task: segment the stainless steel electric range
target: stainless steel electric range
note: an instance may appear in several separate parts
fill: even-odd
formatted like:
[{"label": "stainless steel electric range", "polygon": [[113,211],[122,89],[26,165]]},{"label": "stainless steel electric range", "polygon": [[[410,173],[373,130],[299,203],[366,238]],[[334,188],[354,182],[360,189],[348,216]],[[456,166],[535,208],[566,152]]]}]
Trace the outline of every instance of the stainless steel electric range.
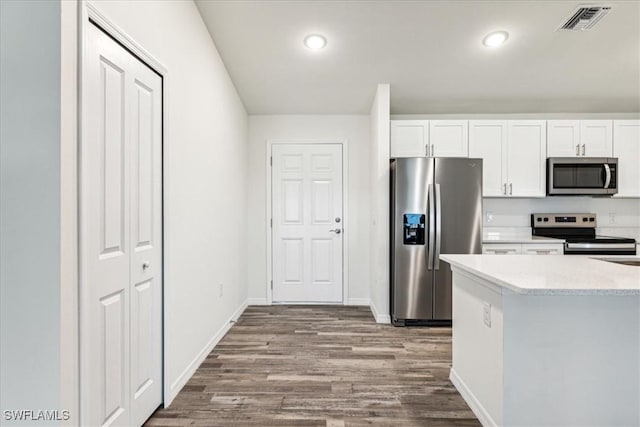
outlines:
[{"label": "stainless steel electric range", "polygon": [[565,239],[564,254],[569,255],[636,255],[636,240],[632,238],[625,238],[596,235],[596,214],[552,214],[547,213],[543,214],[531,214],[532,235],[538,236]]}]

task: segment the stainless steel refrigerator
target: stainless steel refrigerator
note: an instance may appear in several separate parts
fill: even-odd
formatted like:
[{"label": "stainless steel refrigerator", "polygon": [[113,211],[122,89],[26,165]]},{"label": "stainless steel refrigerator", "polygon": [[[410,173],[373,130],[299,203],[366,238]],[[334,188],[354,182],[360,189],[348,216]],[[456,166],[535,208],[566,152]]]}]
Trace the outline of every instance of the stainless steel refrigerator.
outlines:
[{"label": "stainless steel refrigerator", "polygon": [[450,324],[452,317],[451,281],[452,277],[450,265],[438,259],[441,253],[454,254],[481,254],[482,234],[482,160],[465,158],[399,158],[391,161],[391,313],[392,323],[397,326],[413,324]]}]

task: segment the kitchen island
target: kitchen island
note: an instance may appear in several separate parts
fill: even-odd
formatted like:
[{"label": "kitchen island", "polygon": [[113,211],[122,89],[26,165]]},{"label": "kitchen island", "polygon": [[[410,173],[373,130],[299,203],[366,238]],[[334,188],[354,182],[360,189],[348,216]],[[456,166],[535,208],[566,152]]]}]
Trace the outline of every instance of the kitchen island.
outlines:
[{"label": "kitchen island", "polygon": [[636,257],[537,256],[461,255],[441,255],[441,259],[451,265],[453,273],[453,354],[451,380],[484,426],[640,426],[640,266],[618,264],[595,258],[623,259],[627,262],[640,260]]}]

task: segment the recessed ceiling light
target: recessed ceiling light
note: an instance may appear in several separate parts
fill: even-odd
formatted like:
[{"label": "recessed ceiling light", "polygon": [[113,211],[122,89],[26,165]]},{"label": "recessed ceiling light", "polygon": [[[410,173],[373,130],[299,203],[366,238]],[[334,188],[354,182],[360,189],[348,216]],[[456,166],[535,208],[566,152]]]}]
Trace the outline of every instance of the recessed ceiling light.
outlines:
[{"label": "recessed ceiling light", "polygon": [[488,47],[497,47],[503,44],[508,38],[508,33],[505,31],[497,31],[489,34],[483,39],[483,44]]},{"label": "recessed ceiling light", "polygon": [[320,49],[324,48],[327,44],[327,41],[325,37],[321,35],[316,34],[312,34],[310,35],[309,35],[304,38],[304,42],[305,46],[311,49]]}]

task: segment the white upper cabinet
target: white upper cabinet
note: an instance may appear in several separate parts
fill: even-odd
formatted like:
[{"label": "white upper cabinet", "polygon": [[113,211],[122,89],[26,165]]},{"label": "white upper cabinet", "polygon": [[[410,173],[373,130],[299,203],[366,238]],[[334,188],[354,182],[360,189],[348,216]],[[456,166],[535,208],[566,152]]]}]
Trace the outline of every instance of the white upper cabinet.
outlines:
[{"label": "white upper cabinet", "polygon": [[469,123],[469,158],[483,158],[483,196],[490,197],[500,197],[506,195],[506,153],[507,121],[501,120],[471,120]]},{"label": "white upper cabinet", "polygon": [[580,120],[580,140],[581,144],[580,148],[582,156],[591,157],[611,157],[613,152],[613,124],[612,120]]},{"label": "white upper cabinet", "polygon": [[390,158],[413,157],[428,156],[427,150],[429,149],[429,124],[427,120],[392,120],[390,127],[391,131],[390,144]]},{"label": "white upper cabinet", "polygon": [[580,136],[580,120],[549,120],[547,123],[547,153],[548,157],[575,157],[581,155]]},{"label": "white upper cabinet", "polygon": [[490,120],[469,121],[469,157],[483,159],[483,196],[488,197],[545,197],[546,145],[546,120],[514,120],[510,121]]},{"label": "white upper cabinet", "polygon": [[618,193],[613,197],[631,197],[640,198],[640,120],[615,120],[613,123],[613,157],[618,157]]},{"label": "white upper cabinet", "polygon": [[409,157],[468,157],[468,120],[391,120],[390,158]]},{"label": "white upper cabinet", "polygon": [[546,193],[546,120],[518,120],[508,122],[507,151],[507,164],[508,192],[509,196],[528,197],[545,197]]},{"label": "white upper cabinet", "polygon": [[548,120],[547,125],[548,132],[547,155],[551,157],[612,157],[613,125],[612,120]]},{"label": "white upper cabinet", "polygon": [[430,144],[429,155],[435,157],[468,157],[468,120],[431,120],[429,123],[429,136]]}]

